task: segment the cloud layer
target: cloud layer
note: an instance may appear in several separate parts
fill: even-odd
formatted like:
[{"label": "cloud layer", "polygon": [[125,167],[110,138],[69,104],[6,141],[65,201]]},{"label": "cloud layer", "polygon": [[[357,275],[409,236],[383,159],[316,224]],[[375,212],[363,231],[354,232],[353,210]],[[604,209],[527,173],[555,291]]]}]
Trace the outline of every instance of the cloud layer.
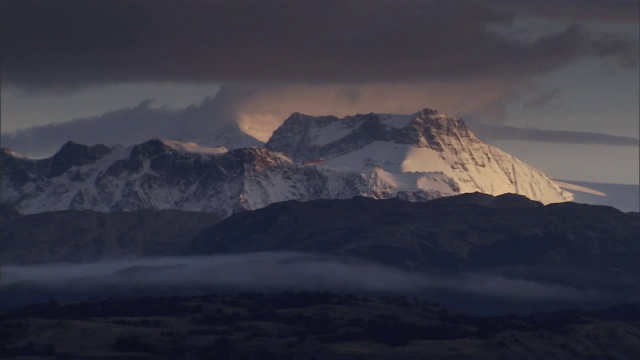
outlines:
[{"label": "cloud layer", "polygon": [[566,144],[593,144],[615,146],[640,146],[640,139],[634,137],[620,136],[590,132],[574,131],[553,130],[522,128],[510,126],[475,123],[471,123],[471,126],[481,139],[488,141],[505,140],[516,140]]},{"label": "cloud layer", "polygon": [[[611,34],[594,34],[578,26],[568,26],[555,32],[525,37],[512,36],[512,23],[518,11],[530,9],[554,11],[550,3],[539,7],[532,1],[520,7],[506,6],[502,2],[454,0],[450,1],[328,0],[295,1],[291,0],[183,1],[179,3],[147,0],[132,1],[120,0],[22,0],[2,2],[2,81],[38,89],[61,89],[99,83],[147,81],[270,81],[331,83],[410,82],[486,77],[517,77],[547,72],[583,57],[615,56],[628,63],[637,60],[637,45],[629,39]],[[584,8],[565,0],[559,9]],[[629,9],[629,3],[622,1],[614,8]],[[588,1],[592,10],[600,2]]]},{"label": "cloud layer", "polygon": [[49,264],[29,266],[7,266],[4,270],[2,285],[8,285],[17,281],[38,281],[53,287],[67,287],[76,282],[95,286],[116,285],[125,286],[131,284],[168,287],[183,286],[211,286],[220,288],[262,291],[269,290],[337,290],[351,292],[428,293],[433,291],[446,290],[506,299],[545,300],[567,300],[594,299],[599,296],[592,291],[554,284],[507,277],[498,274],[482,273],[474,274],[470,273],[435,275],[406,271],[358,260],[347,260],[319,255],[290,252],[267,252],[203,257],[189,257],[138,259],[82,264]]},{"label": "cloud layer", "polygon": [[224,145],[230,148],[260,145],[258,141],[240,131],[236,122],[238,108],[251,91],[238,91],[231,85],[222,88],[214,98],[205,98],[199,103],[179,109],[157,108],[152,107],[152,100],[144,101],[133,107],[119,109],[89,118],[76,119],[66,122],[29,128],[11,133],[1,134],[0,144],[30,157],[47,157],[58,151],[64,143],[70,140],[92,145],[97,144],[128,146],[144,142],[155,137],[183,141],[194,141],[204,145],[216,146]]},{"label": "cloud layer", "polygon": [[412,114],[427,106],[452,115],[474,114],[476,119],[489,122],[467,121],[483,141],[516,140],[574,144],[595,144],[617,146],[639,146],[638,138],[586,132],[532,129],[495,125],[506,117],[505,100],[517,95],[509,82],[474,81],[403,85],[375,84],[364,86],[311,85],[247,85],[225,84],[214,98],[206,98],[199,103],[181,109],[154,108],[150,99],[132,107],[112,111],[90,118],[30,128],[11,133],[2,134],[0,144],[29,157],[47,157],[59,150],[63,144],[70,140],[90,145],[98,144],[130,146],[156,137],[182,141],[192,141],[209,146],[225,145],[230,148],[256,146],[267,140],[274,130],[294,111],[314,115],[333,115],[340,116],[374,112],[404,114]]}]

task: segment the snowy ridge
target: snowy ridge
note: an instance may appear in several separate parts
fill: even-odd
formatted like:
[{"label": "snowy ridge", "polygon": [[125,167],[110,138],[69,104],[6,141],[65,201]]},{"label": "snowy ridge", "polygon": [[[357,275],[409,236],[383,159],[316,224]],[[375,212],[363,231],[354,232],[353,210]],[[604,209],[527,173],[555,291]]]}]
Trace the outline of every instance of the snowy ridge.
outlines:
[{"label": "snowy ridge", "polygon": [[295,164],[283,154],[270,151],[264,148],[248,148],[225,151],[219,148],[202,148],[173,141],[154,139],[144,143],[129,147],[116,147],[109,149],[109,153],[90,163],[70,166],[60,175],[52,175],[48,166],[59,153],[48,159],[32,160],[13,157],[9,152],[3,152],[2,165],[6,172],[2,179],[1,201],[13,206],[19,211],[26,214],[69,209],[79,210],[88,209],[105,212],[144,209],[175,209],[214,212],[226,217],[237,211],[261,208],[271,203],[295,199],[304,201],[325,198],[343,199],[358,196],[387,198],[386,183],[379,180],[378,171],[367,173],[352,171],[334,171],[324,168]]},{"label": "snowy ridge", "polygon": [[1,151],[4,154],[15,158],[22,159],[28,159],[27,157],[17,152],[7,148],[2,148]]},{"label": "snowy ridge", "polygon": [[164,144],[176,150],[184,152],[191,153],[209,154],[213,155],[218,154],[223,154],[229,151],[225,146],[209,147],[201,146],[193,142],[182,142],[171,140],[161,140]]},{"label": "snowy ridge", "polygon": [[379,199],[395,197],[411,201],[425,201],[439,197],[477,191],[494,195],[517,193],[545,203],[572,200],[571,194],[565,192],[539,171],[494,147],[482,143],[459,118],[450,118],[432,110],[426,109],[414,115],[371,114],[350,116],[342,119],[330,116],[316,117],[295,113],[276,131],[264,147],[250,147],[230,150],[224,147],[206,147],[193,143],[155,139],[129,147],[88,146],[68,141],[52,158],[32,161],[4,148],[0,155],[3,175],[0,187],[0,200],[27,214],[56,210],[85,209],[108,212],[144,209],[175,209],[215,212],[226,217],[235,212],[263,207],[275,202],[290,200],[341,199],[362,196]]},{"label": "snowy ridge", "polygon": [[[373,167],[380,167],[390,174],[387,178],[390,196],[403,191],[436,189],[438,182],[421,174],[441,173],[442,177],[450,179],[448,189],[440,189],[443,195],[472,192],[479,192],[495,195],[507,193],[517,193],[545,203],[569,201],[573,199],[571,194],[563,190],[540,171],[527,165],[518,159],[479,140],[460,118],[449,117],[430,109],[426,109],[413,115],[368,114],[352,116],[341,119],[334,117],[312,117],[295,113],[275,132],[265,147],[275,151],[283,151],[297,162],[313,161],[327,168],[362,170]],[[333,140],[319,144],[313,140],[319,138]],[[331,136],[322,134],[327,130],[331,132]]]}]

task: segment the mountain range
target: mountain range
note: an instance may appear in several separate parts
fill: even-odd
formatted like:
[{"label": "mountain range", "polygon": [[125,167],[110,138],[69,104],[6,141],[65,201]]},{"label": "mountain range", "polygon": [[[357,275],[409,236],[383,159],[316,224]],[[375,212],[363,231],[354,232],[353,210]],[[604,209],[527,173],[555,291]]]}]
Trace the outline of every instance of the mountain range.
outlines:
[{"label": "mountain range", "polygon": [[131,146],[84,145],[69,140],[53,157],[32,160],[4,147],[0,152],[0,221],[2,268],[0,289],[0,352],[16,357],[97,358],[343,359],[440,357],[450,359],[530,358],[534,359],[633,358],[639,349],[638,302],[640,298],[640,214],[608,207],[573,203],[570,191],[600,197],[605,194],[585,186],[551,180],[541,172],[477,138],[463,121],[426,109],[412,115],[362,114],[341,118],[293,113],[263,146],[253,146],[231,131],[218,138],[203,136],[204,142],[222,140],[218,147],[156,138]]},{"label": "mountain range", "polygon": [[294,113],[274,133],[265,146],[233,149],[223,147],[205,147],[192,143],[155,139],[130,147],[97,145],[89,146],[69,141],[53,157],[37,160],[26,158],[9,149],[1,149],[0,160],[3,170],[0,201],[26,214],[50,211],[88,209],[105,212],[145,209],[172,209],[212,212],[226,217],[236,212],[261,208],[270,204],[288,200],[343,199],[359,196],[382,199],[395,197],[411,201],[423,201],[462,193],[479,192],[495,195],[514,192],[545,203],[569,201],[574,198],[541,172],[496,148],[480,141],[460,118],[451,118],[428,108],[412,115],[361,114],[340,119],[331,116],[315,117]]}]

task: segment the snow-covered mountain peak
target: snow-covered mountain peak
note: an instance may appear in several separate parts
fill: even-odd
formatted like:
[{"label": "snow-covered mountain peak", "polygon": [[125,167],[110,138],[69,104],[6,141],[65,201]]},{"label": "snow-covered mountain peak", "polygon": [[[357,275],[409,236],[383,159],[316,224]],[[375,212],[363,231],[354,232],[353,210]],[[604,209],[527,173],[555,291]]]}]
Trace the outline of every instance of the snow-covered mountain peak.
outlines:
[{"label": "snow-covered mountain peak", "polygon": [[446,114],[437,112],[438,111],[427,108],[411,116],[411,121],[408,126],[411,127],[415,127],[423,129],[428,129],[434,133],[438,133],[444,135],[450,135],[455,131],[459,131],[466,132],[470,130],[462,118],[458,117],[452,117]]},{"label": "snow-covered mountain peak", "polygon": [[417,113],[409,115],[385,114],[359,114],[342,118],[338,118],[334,116],[311,116],[298,113],[293,113],[273,134],[265,146],[271,150],[284,152],[295,161],[303,162],[321,158],[326,159],[342,155],[361,148],[376,141],[384,141],[421,147],[429,147],[438,151],[442,151],[444,143],[449,143],[448,137],[478,140],[461,118],[448,116],[431,109],[425,109]]},{"label": "snow-covered mountain peak", "polygon": [[[197,145],[157,139],[129,147],[113,147],[111,152],[88,163],[75,161],[61,173],[50,171],[53,158],[35,160],[14,157],[4,151],[0,157],[3,173],[0,195],[0,200],[25,214],[70,209],[90,209],[98,211],[116,211],[146,209],[176,209],[214,212],[227,217],[235,212],[260,208],[279,201],[348,198],[359,196],[382,198],[391,196],[383,172],[369,171],[364,173],[348,170],[335,171],[327,168],[293,163],[285,154],[271,151],[263,147],[244,148],[222,151],[203,150]],[[83,149],[84,145],[71,143],[62,153],[67,153],[71,149]],[[434,198],[440,194],[425,194]]]},{"label": "snow-covered mountain peak", "polygon": [[571,194],[563,191],[540,171],[530,167],[519,160],[479,140],[462,118],[449,116],[428,108],[411,115],[371,114],[359,114],[341,119],[331,116],[316,117],[295,113],[275,131],[265,147],[271,150],[286,153],[294,162],[319,164],[332,169],[355,169],[369,172],[372,166],[384,169],[393,189],[391,193],[418,188],[424,190],[433,185],[434,181],[419,180],[408,174],[427,174],[440,173],[453,180],[449,192],[480,192],[496,195],[507,193],[518,193],[546,203],[572,200]]},{"label": "snow-covered mountain peak", "polygon": [[7,149],[0,152],[0,165],[3,169],[0,200],[25,213],[72,209],[91,209],[99,211],[133,210],[147,208],[210,211],[226,216],[238,211],[261,208],[275,202],[290,200],[339,199],[362,196],[380,199],[394,197],[416,202],[462,193],[479,192],[493,195],[516,193],[544,203],[567,201],[573,198],[542,173],[510,155],[479,140],[460,118],[450,117],[430,109],[425,109],[412,115],[358,114],[340,119],[334,116],[310,116],[294,112],[274,133],[266,146],[229,149],[222,147],[205,147],[195,143],[155,138],[130,147],[97,145],[90,146],[68,141],[53,157],[37,160],[24,158]]}]

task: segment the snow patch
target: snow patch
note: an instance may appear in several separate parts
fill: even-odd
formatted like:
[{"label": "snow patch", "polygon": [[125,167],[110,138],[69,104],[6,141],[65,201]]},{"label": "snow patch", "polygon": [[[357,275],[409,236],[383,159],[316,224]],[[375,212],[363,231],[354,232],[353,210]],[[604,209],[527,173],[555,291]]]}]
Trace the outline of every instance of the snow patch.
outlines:
[{"label": "snow patch", "polygon": [[383,141],[375,141],[361,148],[339,156],[329,159],[325,159],[325,166],[332,168],[342,168],[358,170],[362,170],[369,169],[375,166],[381,167],[388,171],[395,173],[401,172],[400,165],[401,161],[404,157],[407,151],[407,149],[412,146]]},{"label": "snow patch", "polygon": [[2,151],[7,154],[15,158],[22,159],[28,159],[27,157],[15,151],[8,148],[2,148]]},{"label": "snow patch", "polygon": [[200,154],[215,155],[223,154],[229,151],[225,146],[209,147],[201,146],[193,142],[182,142],[171,140],[161,140],[164,144],[172,148],[181,152],[196,153]]},{"label": "snow patch", "polygon": [[451,172],[451,165],[446,162],[439,152],[426,147],[419,148],[411,146],[407,150],[404,160],[401,164],[402,172]]},{"label": "snow patch", "polygon": [[312,140],[312,144],[319,146],[326,145],[341,139],[353,132],[354,128],[353,126],[350,126],[341,121],[337,120],[321,124],[318,128],[314,129],[315,131],[310,137]]}]

